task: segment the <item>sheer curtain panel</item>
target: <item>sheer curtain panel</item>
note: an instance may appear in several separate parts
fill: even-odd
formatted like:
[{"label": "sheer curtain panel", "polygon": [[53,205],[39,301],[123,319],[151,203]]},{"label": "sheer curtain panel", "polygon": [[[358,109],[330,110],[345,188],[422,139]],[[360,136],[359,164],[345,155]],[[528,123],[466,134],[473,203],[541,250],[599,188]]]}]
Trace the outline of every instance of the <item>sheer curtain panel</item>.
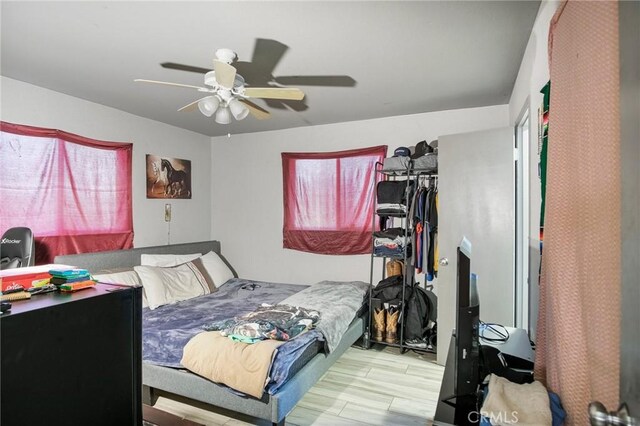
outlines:
[{"label": "sheer curtain panel", "polygon": [[386,155],[387,146],[375,147],[336,152],[316,153],[282,153],[284,206],[283,247],[312,253],[342,255],[363,254],[371,252],[371,230],[374,205],[374,185],[379,180],[375,170],[375,162],[381,162]]},{"label": "sheer curtain panel", "polygon": [[98,141],[61,131],[0,122],[0,234],[11,227],[24,226],[31,228],[36,240],[36,264],[50,263],[56,255],[131,248],[133,239],[131,180],[132,144]]}]

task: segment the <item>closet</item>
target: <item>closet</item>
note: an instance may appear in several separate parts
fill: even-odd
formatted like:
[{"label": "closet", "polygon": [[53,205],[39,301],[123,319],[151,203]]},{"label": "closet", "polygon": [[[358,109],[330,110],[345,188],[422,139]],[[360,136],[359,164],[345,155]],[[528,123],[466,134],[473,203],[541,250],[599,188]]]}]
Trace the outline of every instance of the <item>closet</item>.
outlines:
[{"label": "closet", "polygon": [[[373,195],[375,199],[372,221],[372,250],[370,268],[370,281],[372,288],[369,299],[369,323],[365,338],[365,345],[376,343],[400,348],[401,352],[410,349],[435,352],[436,343],[437,301],[432,291],[432,281],[437,273],[437,218],[438,200],[437,153],[433,153],[431,148],[423,141],[420,155],[391,157],[375,165],[376,173],[380,178]],[[374,283],[374,271],[376,267],[382,267],[382,280]]]}]

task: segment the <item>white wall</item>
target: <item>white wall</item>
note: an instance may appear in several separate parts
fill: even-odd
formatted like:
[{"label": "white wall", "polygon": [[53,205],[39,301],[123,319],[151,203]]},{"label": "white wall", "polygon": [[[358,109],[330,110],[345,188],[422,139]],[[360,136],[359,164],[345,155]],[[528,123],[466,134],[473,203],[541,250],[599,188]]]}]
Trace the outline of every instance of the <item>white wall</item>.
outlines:
[{"label": "white wall", "polygon": [[164,200],[146,199],[145,168],[145,154],[150,154],[192,160],[192,200],[169,200],[172,205],[171,243],[207,240],[210,236],[211,188],[210,160],[211,156],[211,142],[209,137],[120,111],[115,109],[15,80],[3,77],[0,81],[1,87],[1,120],[12,123],[57,129],[100,140],[127,142],[133,143],[133,181],[132,185],[133,199],[134,243],[136,247],[166,244],[168,227],[164,220]]},{"label": "white wall", "polygon": [[530,328],[534,339],[538,312],[539,289],[538,282],[538,274],[540,263],[540,251],[539,228],[541,193],[540,180],[538,174],[539,155],[538,150],[538,110],[544,98],[540,91],[549,80],[548,45],[549,24],[559,5],[559,1],[542,1],[532,30],[512,93],[509,105],[509,125],[515,126],[522,110],[528,105],[530,113],[530,133],[529,168],[530,172],[529,183],[529,215],[530,219],[529,234],[529,257],[530,307]]},{"label": "white wall", "polygon": [[281,152],[333,151],[387,144],[390,153],[398,146],[410,146],[422,140],[430,141],[442,135],[508,126],[508,105],[490,107],[456,110],[319,126],[304,127],[278,131],[213,138],[212,157],[212,237],[221,241],[223,252],[241,277],[279,282],[312,283],[325,279],[336,280],[369,280],[370,255],[344,256],[318,255],[282,249],[283,192]]}]

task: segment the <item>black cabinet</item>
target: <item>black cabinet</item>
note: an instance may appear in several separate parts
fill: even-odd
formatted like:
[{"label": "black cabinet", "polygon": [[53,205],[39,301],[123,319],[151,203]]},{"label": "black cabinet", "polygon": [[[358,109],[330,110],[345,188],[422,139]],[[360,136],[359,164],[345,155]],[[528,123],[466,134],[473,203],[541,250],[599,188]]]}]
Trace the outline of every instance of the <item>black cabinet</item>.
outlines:
[{"label": "black cabinet", "polygon": [[0,316],[0,354],[1,358],[0,381],[0,422],[3,426],[42,425],[142,425],[141,374],[141,301],[142,288],[99,284],[94,287],[73,293],[52,293],[35,296],[29,300],[14,302],[11,311]]}]

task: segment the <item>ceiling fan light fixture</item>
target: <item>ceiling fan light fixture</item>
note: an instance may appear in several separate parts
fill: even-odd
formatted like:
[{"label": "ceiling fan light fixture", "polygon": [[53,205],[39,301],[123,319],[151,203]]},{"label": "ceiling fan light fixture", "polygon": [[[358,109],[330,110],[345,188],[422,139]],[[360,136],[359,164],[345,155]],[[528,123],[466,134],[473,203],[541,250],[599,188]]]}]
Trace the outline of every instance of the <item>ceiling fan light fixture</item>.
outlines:
[{"label": "ceiling fan light fixture", "polygon": [[229,124],[231,121],[231,114],[229,108],[225,106],[223,106],[218,109],[216,113],[215,120],[217,123],[222,124]]},{"label": "ceiling fan light fixture", "polygon": [[219,99],[215,96],[209,96],[204,98],[198,102],[198,107],[202,114],[210,118],[215,113],[219,106]]},{"label": "ceiling fan light fixture", "polygon": [[249,114],[249,110],[245,104],[234,98],[228,104],[231,112],[236,120],[243,120]]}]

